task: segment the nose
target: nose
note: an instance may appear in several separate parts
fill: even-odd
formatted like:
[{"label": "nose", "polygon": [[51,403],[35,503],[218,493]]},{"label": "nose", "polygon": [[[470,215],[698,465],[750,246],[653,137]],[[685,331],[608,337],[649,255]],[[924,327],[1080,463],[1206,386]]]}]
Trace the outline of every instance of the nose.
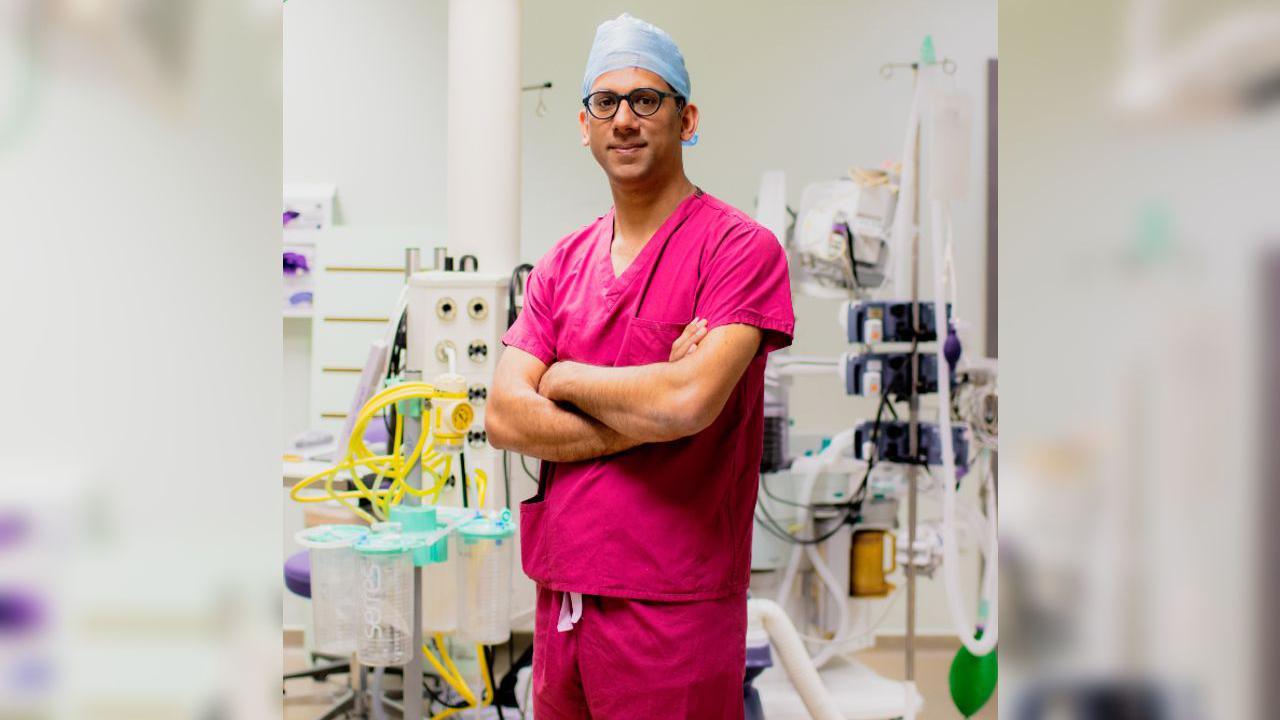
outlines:
[{"label": "nose", "polygon": [[639,124],[639,117],[633,112],[629,100],[624,99],[620,99],[619,105],[612,120],[615,131],[637,128]]}]

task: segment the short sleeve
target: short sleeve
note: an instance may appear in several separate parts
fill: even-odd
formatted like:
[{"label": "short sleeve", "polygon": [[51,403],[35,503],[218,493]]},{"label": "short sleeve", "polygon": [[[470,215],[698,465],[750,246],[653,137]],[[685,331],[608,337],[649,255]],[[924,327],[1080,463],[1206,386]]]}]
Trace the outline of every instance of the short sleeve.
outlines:
[{"label": "short sleeve", "polygon": [[747,324],[760,328],[764,333],[761,355],[789,346],[793,340],[794,322],[786,252],[770,231],[758,226],[747,226],[729,233],[706,262],[695,311],[696,315],[708,319],[708,329],[730,324]]},{"label": "short sleeve", "polygon": [[521,349],[536,357],[545,364],[551,365],[555,358],[555,336],[551,315],[553,282],[546,257],[531,270],[526,281],[523,307],[514,324],[507,330],[502,339],[504,345]]}]

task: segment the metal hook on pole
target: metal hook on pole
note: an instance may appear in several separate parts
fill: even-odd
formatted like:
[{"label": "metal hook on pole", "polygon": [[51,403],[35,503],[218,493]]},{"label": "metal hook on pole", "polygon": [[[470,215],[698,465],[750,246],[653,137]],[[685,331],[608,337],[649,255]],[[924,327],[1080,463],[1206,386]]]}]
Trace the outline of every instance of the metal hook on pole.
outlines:
[{"label": "metal hook on pole", "polygon": [[[880,66],[879,73],[884,80],[892,79],[895,73],[895,69],[909,69],[914,72],[920,69],[922,63],[916,62],[908,63],[886,63]],[[939,63],[944,74],[949,75],[954,75],[958,66],[951,58],[945,58]]]},{"label": "metal hook on pole", "polygon": [[548,110],[544,101],[544,91],[553,87],[552,81],[545,81],[545,82],[532,85],[524,86],[520,89],[524,92],[538,90],[538,101],[535,110],[536,117],[546,117]]}]

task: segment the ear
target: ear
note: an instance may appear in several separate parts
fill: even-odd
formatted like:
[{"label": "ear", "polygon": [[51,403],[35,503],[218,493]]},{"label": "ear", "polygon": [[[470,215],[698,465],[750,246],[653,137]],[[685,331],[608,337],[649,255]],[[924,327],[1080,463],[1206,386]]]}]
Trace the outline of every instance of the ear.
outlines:
[{"label": "ear", "polygon": [[683,109],[681,116],[681,131],[680,135],[682,141],[689,141],[697,133],[699,118],[699,112],[697,106],[691,103],[687,103]]},{"label": "ear", "polygon": [[587,115],[585,109],[580,111],[579,112],[579,120],[581,136],[581,142],[584,147],[589,146],[589,131]]}]

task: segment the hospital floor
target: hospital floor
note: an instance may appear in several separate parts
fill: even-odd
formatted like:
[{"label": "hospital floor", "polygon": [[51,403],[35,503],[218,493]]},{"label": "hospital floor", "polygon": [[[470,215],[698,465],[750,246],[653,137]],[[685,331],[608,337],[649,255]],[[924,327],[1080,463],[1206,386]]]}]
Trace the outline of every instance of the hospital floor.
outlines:
[{"label": "hospital floor", "polygon": [[[962,718],[951,703],[947,686],[948,669],[955,651],[938,649],[925,649],[917,652],[917,677],[919,689],[924,698],[924,710],[918,717],[924,720],[949,720]],[[336,676],[321,684],[308,679],[291,680],[286,685],[286,698],[283,720],[311,720],[319,716],[342,690],[346,676]],[[886,678],[899,679],[903,678],[903,661],[901,651],[892,649],[874,649],[858,653],[858,659]],[[286,647],[284,653],[284,670],[288,672],[306,668],[308,659],[305,651],[298,647]],[[994,697],[975,718],[979,720],[994,720],[997,716]],[[769,714],[765,720],[808,720],[807,714],[802,712],[789,714]]]}]

